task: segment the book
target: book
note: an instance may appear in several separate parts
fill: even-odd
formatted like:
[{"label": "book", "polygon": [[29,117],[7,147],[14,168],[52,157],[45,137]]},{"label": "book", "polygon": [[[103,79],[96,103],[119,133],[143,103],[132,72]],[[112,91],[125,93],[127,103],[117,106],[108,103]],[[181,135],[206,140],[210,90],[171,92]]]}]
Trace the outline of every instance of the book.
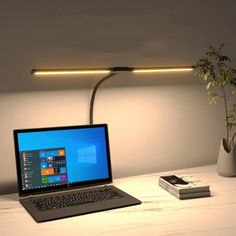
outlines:
[{"label": "book", "polygon": [[211,195],[210,191],[195,192],[191,193],[187,193],[181,194],[177,192],[171,188],[164,184],[160,182],[159,183],[159,184],[162,188],[166,190],[174,196],[180,199],[188,199],[192,198],[207,197],[211,196]]},{"label": "book", "polygon": [[205,197],[210,196],[210,186],[200,180],[188,175],[169,175],[167,176],[160,176],[159,179],[159,184],[162,188],[166,190],[176,197],[180,199],[185,199],[199,197]]}]

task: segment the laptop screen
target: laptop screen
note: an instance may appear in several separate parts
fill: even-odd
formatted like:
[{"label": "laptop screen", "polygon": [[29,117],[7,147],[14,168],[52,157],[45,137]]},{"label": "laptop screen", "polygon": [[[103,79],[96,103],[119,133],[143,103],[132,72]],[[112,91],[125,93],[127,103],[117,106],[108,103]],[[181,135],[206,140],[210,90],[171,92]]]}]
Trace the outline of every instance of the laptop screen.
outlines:
[{"label": "laptop screen", "polygon": [[107,125],[103,124],[99,125],[45,128],[14,130],[14,137],[16,158],[19,193],[21,195],[52,191],[53,190],[66,189],[81,186],[87,186],[108,183],[112,181],[110,161],[110,157]]}]

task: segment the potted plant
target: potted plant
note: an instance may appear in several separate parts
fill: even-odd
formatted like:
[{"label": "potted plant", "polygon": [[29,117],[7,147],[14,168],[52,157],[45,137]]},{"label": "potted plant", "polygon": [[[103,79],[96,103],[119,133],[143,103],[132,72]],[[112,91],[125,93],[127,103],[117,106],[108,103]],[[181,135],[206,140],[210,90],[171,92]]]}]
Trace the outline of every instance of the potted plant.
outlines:
[{"label": "potted plant", "polygon": [[236,147],[235,143],[236,137],[236,75],[236,68],[232,68],[232,63],[229,57],[222,54],[224,43],[219,48],[209,47],[209,49],[206,53],[205,57],[199,60],[194,66],[195,74],[199,76],[201,80],[206,87],[207,92],[209,96],[209,104],[216,104],[219,100],[223,100],[223,104],[224,108],[225,116],[226,136],[221,140],[221,142],[217,164],[217,171],[220,175],[225,176],[236,176]]}]

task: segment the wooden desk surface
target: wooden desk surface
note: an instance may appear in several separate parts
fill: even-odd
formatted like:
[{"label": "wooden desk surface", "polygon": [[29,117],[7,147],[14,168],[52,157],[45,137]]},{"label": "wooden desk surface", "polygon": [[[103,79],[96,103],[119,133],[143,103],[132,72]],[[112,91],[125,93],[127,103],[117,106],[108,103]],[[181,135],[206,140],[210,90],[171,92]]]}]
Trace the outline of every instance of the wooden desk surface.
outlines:
[{"label": "wooden desk surface", "polygon": [[[227,236],[232,235],[236,236],[236,178],[226,178],[218,176],[215,170],[215,166],[213,165],[168,172],[165,172],[119,179],[114,180],[114,185],[129,193],[143,202],[141,205],[79,216],[38,224],[31,217],[20,204],[18,200],[17,194],[4,195],[0,196],[0,236],[12,236],[16,235],[33,236],[45,235],[50,236],[67,236],[106,235],[118,236],[133,235],[137,236],[142,235],[186,235],[190,236],[199,235],[204,235],[211,236],[222,235]],[[202,198],[186,200],[178,200],[167,192],[158,186],[157,180],[160,174],[180,173],[191,174],[207,182],[211,185],[212,196],[208,198]]]}]

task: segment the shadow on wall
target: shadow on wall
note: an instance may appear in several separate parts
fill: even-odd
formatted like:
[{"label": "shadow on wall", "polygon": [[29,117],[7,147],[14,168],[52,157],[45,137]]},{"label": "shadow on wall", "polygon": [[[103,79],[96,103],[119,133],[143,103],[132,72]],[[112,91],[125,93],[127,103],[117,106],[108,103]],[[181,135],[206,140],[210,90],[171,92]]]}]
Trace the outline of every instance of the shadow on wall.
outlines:
[{"label": "shadow on wall", "polygon": [[17,185],[17,183],[13,181],[9,182],[3,183],[0,184],[0,195],[14,193],[18,192]]}]

